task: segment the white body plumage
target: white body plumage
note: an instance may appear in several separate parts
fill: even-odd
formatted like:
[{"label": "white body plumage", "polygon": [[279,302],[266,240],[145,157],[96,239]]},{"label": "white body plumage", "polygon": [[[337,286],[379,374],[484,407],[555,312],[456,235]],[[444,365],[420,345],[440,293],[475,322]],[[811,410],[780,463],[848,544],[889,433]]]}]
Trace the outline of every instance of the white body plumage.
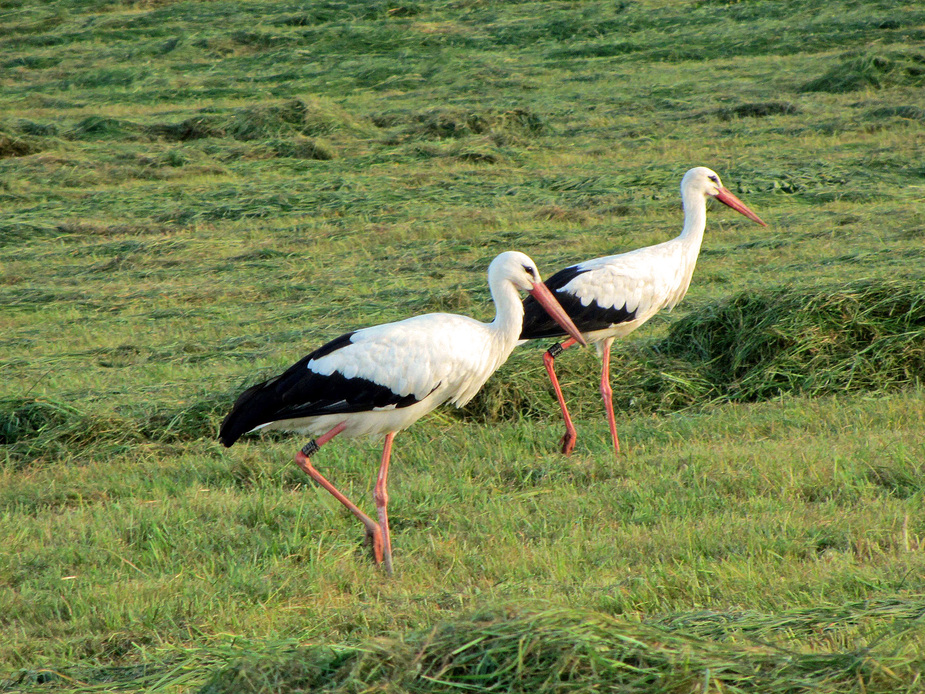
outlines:
[{"label": "white body plumage", "polygon": [[699,235],[686,238],[679,237],[664,243],[618,255],[603,257],[580,263],[577,267],[581,273],[564,286],[556,290],[556,294],[566,292],[573,295],[585,306],[595,303],[603,308],[622,308],[633,314],[633,318],[602,329],[584,333],[587,341],[594,344],[600,352],[602,342],[609,337],[622,337],[631,333],[663,309],[671,310],[687,293],[698,255],[703,233],[702,229]]},{"label": "white body plumage", "polygon": [[[278,421],[265,425],[266,429],[283,429],[314,435],[323,433],[342,421],[346,422],[345,436],[376,435],[402,430],[447,401],[460,408],[469,402],[499,366],[504,363],[514,348],[519,330],[516,325],[506,331],[493,324],[486,324],[467,317],[453,314],[428,314],[353,332],[350,344],[334,352],[308,362],[306,368],[319,375],[330,376],[336,372],[348,379],[365,379],[402,397],[411,396],[418,402],[401,408],[393,404],[361,412],[324,415]],[[515,304],[521,305],[515,289]]]}]

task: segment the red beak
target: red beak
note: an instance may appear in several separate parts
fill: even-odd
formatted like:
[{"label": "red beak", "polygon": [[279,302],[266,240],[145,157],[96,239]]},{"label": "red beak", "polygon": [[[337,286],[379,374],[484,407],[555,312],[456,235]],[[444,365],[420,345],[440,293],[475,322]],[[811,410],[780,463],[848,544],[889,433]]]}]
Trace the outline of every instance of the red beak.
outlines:
[{"label": "red beak", "polygon": [[538,282],[534,286],[528,293],[532,296],[555,321],[561,327],[574,339],[582,346],[588,345],[580,332],[566,312],[543,282]]},{"label": "red beak", "polygon": [[763,226],[768,225],[753,212],[740,200],[732,193],[724,187],[720,186],[719,191],[715,197],[719,201]]}]

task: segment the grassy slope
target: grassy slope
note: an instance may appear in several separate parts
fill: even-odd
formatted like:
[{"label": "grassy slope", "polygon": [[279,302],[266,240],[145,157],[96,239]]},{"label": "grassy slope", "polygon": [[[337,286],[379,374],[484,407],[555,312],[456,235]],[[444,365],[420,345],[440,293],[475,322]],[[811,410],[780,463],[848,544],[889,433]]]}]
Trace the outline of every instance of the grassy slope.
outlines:
[{"label": "grassy slope", "polygon": [[[625,409],[619,424],[630,455],[613,464],[593,384],[594,357],[575,353],[560,359],[579,417],[579,451],[567,462],[552,452],[560,429],[544,386],[538,346],[522,350],[499,375],[542,401],[530,419],[510,419],[490,428],[440,413],[398,438],[393,499],[398,577],[389,582],[370,569],[352,522],[288,464],[295,442],[255,440],[225,451],[203,434],[241,386],[344,330],[432,309],[490,315],[483,269],[500,249],[525,249],[544,267],[664,240],[680,227],[676,184],[689,165],[708,164],[773,226],[764,230],[726,210],[714,209],[691,293],[676,313],[694,315],[712,302],[745,290],[812,287],[861,279],[921,282],[923,261],[923,12],[916,3],[650,2],[632,3],[235,3],[3,2],[0,108],[0,395],[7,419],[38,397],[37,435],[8,443],[1,488],[0,661],[16,668],[155,664],[225,646],[231,638],[353,644],[381,634],[403,634],[488,607],[597,609],[636,622],[710,610],[769,614],[868,599],[922,602],[922,391],[720,405],[656,416]],[[332,445],[318,462],[346,487],[367,498],[376,451],[363,441]],[[834,641],[779,631],[790,649],[829,652],[894,624],[856,620]],[[620,348],[622,360],[675,319],[659,318]],[[204,657],[174,689],[195,687],[217,661]],[[913,648],[923,635],[912,628],[896,648]],[[15,686],[48,687],[29,674]]]}]

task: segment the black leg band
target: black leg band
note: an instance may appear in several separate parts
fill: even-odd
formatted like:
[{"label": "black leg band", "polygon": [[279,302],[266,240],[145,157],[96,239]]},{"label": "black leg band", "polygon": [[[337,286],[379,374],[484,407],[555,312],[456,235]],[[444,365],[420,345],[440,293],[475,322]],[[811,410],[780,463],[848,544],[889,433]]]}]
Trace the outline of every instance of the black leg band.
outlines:
[{"label": "black leg band", "polygon": [[551,358],[555,358],[564,351],[563,347],[560,343],[556,343],[550,347],[547,351]]},{"label": "black leg band", "polygon": [[315,440],[310,440],[300,451],[307,457],[311,457],[320,450],[320,446],[316,442]]}]

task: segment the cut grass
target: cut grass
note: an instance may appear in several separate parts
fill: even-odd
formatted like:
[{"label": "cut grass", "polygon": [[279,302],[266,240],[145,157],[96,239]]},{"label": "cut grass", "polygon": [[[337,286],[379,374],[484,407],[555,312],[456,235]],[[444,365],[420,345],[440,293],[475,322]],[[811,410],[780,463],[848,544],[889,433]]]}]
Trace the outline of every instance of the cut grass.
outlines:
[{"label": "cut grass", "polygon": [[878,53],[866,51],[844,55],[840,63],[821,76],[805,84],[801,90],[809,92],[824,92],[839,93],[855,91],[866,88],[883,88],[889,86],[916,86],[925,83],[925,53],[909,50],[901,50]]},{"label": "cut grass", "polygon": [[[793,651],[775,627],[788,615],[739,617],[724,635],[733,639],[713,641],[691,636],[675,628],[698,623],[698,616],[678,616],[667,629],[632,623],[589,612],[557,611],[533,614],[503,613],[476,615],[469,620],[441,624],[429,630],[413,633],[401,641],[373,642],[353,651],[309,649],[241,662],[218,673],[200,692],[218,694],[225,692],[352,691],[373,686],[410,692],[493,691],[520,692],[584,692],[591,688],[627,692],[725,691],[744,692],[805,692],[861,686],[867,691],[914,691],[924,660],[913,644],[924,637],[920,623],[925,607],[921,600],[891,602],[885,610],[863,603],[841,609],[842,620],[870,625],[879,621],[886,626],[883,636],[871,639],[874,645],[844,650],[841,639],[829,632],[814,649]],[[831,628],[825,611],[817,610],[814,620],[806,611],[799,616],[818,629]],[[756,637],[754,632],[769,632],[771,643]],[[709,616],[714,631],[721,614]],[[748,634],[740,643],[733,636]],[[834,643],[839,645],[830,651],[825,646]]]},{"label": "cut grass", "polygon": [[[768,613],[896,595],[914,595],[924,591],[921,544],[925,529],[917,509],[922,497],[921,391],[891,398],[798,400],[714,408],[709,414],[632,419],[621,432],[632,459],[615,462],[607,458],[608,436],[603,421],[578,421],[585,436],[574,461],[553,452],[559,426],[528,422],[487,427],[436,420],[397,437],[391,515],[399,574],[391,582],[371,570],[357,523],[322,491],[306,488],[304,477],[290,461],[296,441],[250,440],[226,452],[210,441],[133,446],[119,455],[76,457],[31,468],[28,475],[5,469],[1,489],[9,551],[0,578],[10,589],[0,594],[10,640],[4,644],[4,659],[16,668],[72,662],[137,663],[144,649],[170,644],[189,647],[222,633],[271,639],[294,635],[333,644],[434,625],[461,610],[489,609],[505,600],[541,610],[551,606],[586,608],[653,619],[680,611],[745,609]],[[315,462],[363,506],[367,506],[375,466],[376,444],[344,441]]]},{"label": "cut grass", "polygon": [[[919,70],[924,13],[920,3],[784,1],[584,3],[190,2],[17,2],[0,7],[0,329],[0,675],[12,691],[263,689],[399,690],[450,687],[405,673],[410,662],[455,685],[590,690],[642,683],[688,691],[776,691],[788,678],[815,691],[882,691],[916,689],[922,642],[916,623],[923,584],[921,324],[925,99]],[[518,351],[463,418],[440,411],[397,438],[392,505],[398,575],[389,582],[372,569],[354,521],[289,462],[302,441],[264,435],[224,451],[211,436],[236,393],[347,330],[434,310],[491,318],[484,272],[493,255],[512,248],[529,252],[545,275],[575,261],[665,241],[681,229],[677,184],[686,168],[711,165],[772,227],[762,228],[714,207],[689,295],[672,316],[662,315],[615,348],[614,380],[626,457],[612,459],[596,386],[597,360],[587,351],[570,351],[558,361],[580,433],[578,452],[568,461],[554,453],[561,426],[535,344]],[[320,468],[367,508],[377,450],[364,441],[337,441],[318,458]],[[545,657],[509,667],[513,642]],[[644,644],[631,653],[619,648],[621,634]]]},{"label": "cut grass", "polygon": [[[734,692],[789,693],[826,690],[845,691],[860,687],[869,692],[915,692],[923,664],[922,653],[924,603],[921,596],[788,611],[780,614],[703,612],[674,614],[654,624],[615,618],[594,611],[562,609],[531,613],[514,608],[479,613],[409,633],[400,640],[380,639],[357,645],[309,646],[295,643],[231,644],[195,649],[168,649],[156,665],[87,668],[64,671],[22,671],[7,683],[24,691],[42,691],[64,680],[79,682],[86,691],[104,691],[113,688],[151,691],[202,684],[199,694],[385,691],[420,692],[578,692],[604,688],[626,692],[729,691]],[[794,640],[804,633],[816,637],[811,647]]]}]

